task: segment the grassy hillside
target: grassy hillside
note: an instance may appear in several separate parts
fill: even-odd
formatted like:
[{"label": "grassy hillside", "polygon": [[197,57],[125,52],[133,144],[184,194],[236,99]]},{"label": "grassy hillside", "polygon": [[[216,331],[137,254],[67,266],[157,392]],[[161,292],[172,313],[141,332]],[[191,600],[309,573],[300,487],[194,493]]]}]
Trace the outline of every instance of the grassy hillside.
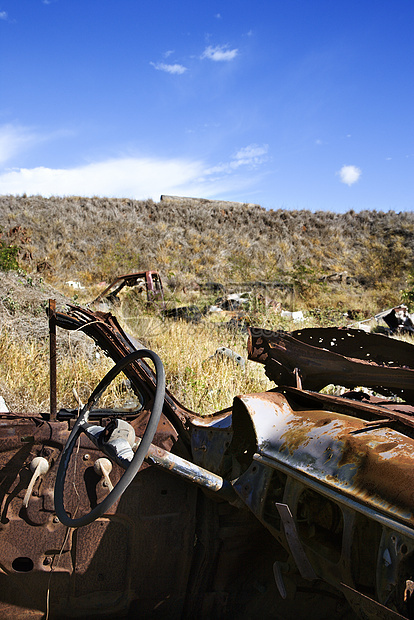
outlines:
[{"label": "grassy hillside", "polygon": [[[246,290],[253,281],[278,282],[281,286],[268,288],[267,294],[287,309],[309,309],[304,325],[347,324],[343,311],[352,308],[371,315],[402,300],[401,291],[405,288],[407,301],[413,302],[414,213],[370,212],[341,214],[301,211],[267,211],[257,206],[204,201],[175,203],[71,197],[67,198],[16,197],[2,196],[0,202],[0,392],[11,409],[33,411],[48,409],[48,352],[46,307],[49,297],[56,297],[59,305],[76,295],[81,303],[89,302],[100,289],[97,285],[125,272],[157,268],[162,274],[169,303],[204,305],[215,298],[198,289],[196,284],[212,281],[224,284],[233,283],[233,289]],[[132,291],[113,310],[128,332],[159,353],[165,363],[168,387],[188,407],[206,413],[230,406],[234,394],[267,389],[271,386],[261,366],[249,361],[244,368],[214,355],[216,348],[226,346],[245,356],[246,334],[226,328],[229,316],[209,315],[198,325],[179,323],[163,318]],[[80,337],[58,331],[58,406],[76,406],[73,387],[84,401],[111,364]],[[247,319],[251,324],[274,329],[291,329],[299,327],[267,306],[255,295]],[[65,280],[80,280],[86,288],[77,292],[65,285]],[[21,268],[16,271],[1,270],[12,266]]]},{"label": "grassy hillside", "polygon": [[[376,311],[400,301],[414,262],[414,213],[404,213],[367,211],[342,213],[274,210],[267,211],[259,206],[207,201],[191,202],[160,202],[76,197],[56,198],[1,196],[0,201],[0,221],[4,243],[20,247],[18,264],[28,272],[44,269],[44,277],[55,284],[67,280],[79,280],[86,285],[110,280],[117,274],[144,269],[159,269],[166,283],[176,291],[194,282],[246,283],[257,280],[284,282],[295,292],[285,297],[284,302],[292,307],[338,305],[366,308]],[[342,273],[337,282],[329,276]]]}]

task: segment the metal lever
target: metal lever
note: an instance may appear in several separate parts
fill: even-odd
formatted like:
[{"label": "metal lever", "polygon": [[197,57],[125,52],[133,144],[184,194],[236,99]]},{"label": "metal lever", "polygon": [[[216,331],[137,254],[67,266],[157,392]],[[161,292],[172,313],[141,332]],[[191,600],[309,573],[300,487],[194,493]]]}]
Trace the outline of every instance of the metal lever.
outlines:
[{"label": "metal lever", "polygon": [[34,485],[37,479],[42,475],[46,474],[50,468],[48,461],[43,457],[35,457],[30,464],[30,468],[33,473],[32,477],[29,484],[25,495],[23,501],[23,507],[26,508],[28,507],[29,500],[33,490]]},{"label": "metal lever", "polygon": [[110,460],[106,458],[102,457],[95,461],[94,466],[94,471],[99,475],[104,478],[105,483],[109,490],[109,491],[113,491],[113,486],[109,476],[112,470],[112,464]]}]

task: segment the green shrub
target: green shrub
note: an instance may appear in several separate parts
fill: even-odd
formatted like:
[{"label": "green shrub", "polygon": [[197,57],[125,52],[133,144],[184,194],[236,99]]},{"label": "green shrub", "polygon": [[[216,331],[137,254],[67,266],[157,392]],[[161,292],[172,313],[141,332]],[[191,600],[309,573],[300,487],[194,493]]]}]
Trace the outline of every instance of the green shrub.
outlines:
[{"label": "green shrub", "polygon": [[402,294],[402,298],[403,302],[407,305],[410,311],[414,308],[414,275],[410,274],[407,278],[407,288],[406,288],[401,292]]},{"label": "green shrub", "polygon": [[0,241],[0,269],[4,271],[15,270],[19,268],[17,257],[19,250],[18,246],[7,246],[5,242]]}]

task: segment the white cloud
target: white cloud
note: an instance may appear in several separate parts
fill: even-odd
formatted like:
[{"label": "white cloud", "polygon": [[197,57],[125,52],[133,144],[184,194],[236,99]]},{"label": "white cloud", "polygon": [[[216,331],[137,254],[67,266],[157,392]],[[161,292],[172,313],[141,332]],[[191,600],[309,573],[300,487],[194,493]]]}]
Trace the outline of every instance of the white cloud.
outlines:
[{"label": "white cloud", "polygon": [[172,74],[182,75],[187,69],[185,66],[178,64],[172,64],[158,63],[150,62],[151,65],[157,70],[165,72]]},{"label": "white cloud", "polygon": [[241,150],[229,164],[208,168],[202,160],[177,159],[163,159],[139,157],[129,157],[104,161],[69,169],[55,169],[43,167],[12,169],[0,173],[0,194],[20,195],[24,193],[29,195],[56,196],[82,195],[87,196],[128,197],[140,199],[151,198],[158,201],[161,194],[166,194],[212,198],[220,197],[230,192],[237,193],[257,183],[257,173],[239,175],[237,169],[250,161],[254,162],[263,156],[258,153],[262,147],[252,146]]},{"label": "white cloud", "polygon": [[6,11],[0,11],[0,19],[3,20],[7,20],[8,15]]},{"label": "white cloud", "polygon": [[201,56],[201,60],[206,58],[215,61],[231,61],[236,57],[238,53],[238,49],[229,49],[229,45],[224,45],[220,46],[209,46],[206,48]]},{"label": "white cloud", "polygon": [[44,196],[59,195],[90,195],[111,196],[154,197],[163,192],[170,193],[178,192],[180,186],[188,184],[198,178],[203,172],[201,163],[182,160],[168,160],[145,158],[122,158],[115,160],[110,160],[70,169],[55,169],[40,167],[29,169],[20,169],[7,171],[0,175],[0,194],[39,194]]},{"label": "white cloud", "polygon": [[357,167],[353,165],[344,165],[337,173],[340,177],[341,182],[350,186],[357,182],[362,174],[361,170]]}]

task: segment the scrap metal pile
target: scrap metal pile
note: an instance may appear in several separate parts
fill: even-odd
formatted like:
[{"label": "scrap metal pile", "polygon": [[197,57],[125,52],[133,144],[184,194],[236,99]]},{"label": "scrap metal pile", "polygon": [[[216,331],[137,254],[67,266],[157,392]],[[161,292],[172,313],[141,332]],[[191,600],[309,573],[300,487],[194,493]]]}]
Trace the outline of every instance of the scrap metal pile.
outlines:
[{"label": "scrap metal pile", "polygon": [[[51,306],[51,335],[57,327],[85,332],[116,362],[80,411],[67,409],[49,414],[0,413],[1,506],[0,549],[0,614],[2,618],[132,617],[147,618],[277,618],[281,620],[351,618],[414,619],[414,345],[350,329],[304,329],[288,333],[249,329],[249,359],[264,364],[266,374],[277,384],[265,393],[235,395],[232,407],[205,418],[183,407],[165,387],[161,360],[128,337],[112,315],[72,306],[65,312],[55,312]],[[99,397],[122,370],[136,395],[136,409],[98,407]],[[318,392],[330,384],[351,390],[339,396]],[[155,372],[146,361],[146,357],[155,363]]]}]

